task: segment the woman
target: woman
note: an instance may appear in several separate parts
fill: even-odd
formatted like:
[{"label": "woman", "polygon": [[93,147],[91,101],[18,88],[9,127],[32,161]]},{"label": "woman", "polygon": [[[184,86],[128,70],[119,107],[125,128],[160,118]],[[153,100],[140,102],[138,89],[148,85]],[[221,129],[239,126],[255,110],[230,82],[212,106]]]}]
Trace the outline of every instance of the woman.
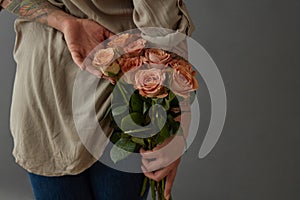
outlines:
[{"label": "woman", "polygon": [[[19,16],[15,23],[16,38],[14,54],[17,65],[11,111],[11,130],[14,140],[14,147],[13,154],[18,164],[28,171],[34,194],[36,199],[66,200],[97,199],[105,200],[140,199],[139,195],[144,175],[116,171],[102,164],[89,153],[81,142],[75,128],[72,112],[72,92],[76,74],[80,68],[84,70],[83,61],[92,49],[104,40],[115,34],[132,28],[153,26],[174,29],[186,34],[190,35],[193,28],[185,7],[181,0],[114,0],[106,1],[74,0],[0,0],[1,7]],[[144,173],[149,177],[158,180],[167,176],[165,198],[169,199],[172,186],[180,160],[180,158],[168,166],[153,173]],[[104,105],[109,93],[109,81],[102,81],[98,88],[100,105]],[[103,115],[105,108],[99,108],[99,120]],[[103,140],[103,152],[107,143]],[[90,71],[99,77],[98,72]]]}]

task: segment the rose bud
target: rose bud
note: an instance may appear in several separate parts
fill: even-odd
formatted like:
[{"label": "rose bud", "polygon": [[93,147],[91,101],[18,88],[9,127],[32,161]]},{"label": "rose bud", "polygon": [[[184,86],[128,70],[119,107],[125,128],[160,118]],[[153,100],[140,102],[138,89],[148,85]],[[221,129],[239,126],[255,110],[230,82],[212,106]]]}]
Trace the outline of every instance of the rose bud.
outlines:
[{"label": "rose bud", "polygon": [[109,48],[105,49],[102,49],[95,53],[94,59],[92,63],[95,67],[101,71],[105,76],[109,76],[109,73],[118,74],[119,70],[120,72],[120,67],[118,63],[114,62],[117,56],[113,48]]}]

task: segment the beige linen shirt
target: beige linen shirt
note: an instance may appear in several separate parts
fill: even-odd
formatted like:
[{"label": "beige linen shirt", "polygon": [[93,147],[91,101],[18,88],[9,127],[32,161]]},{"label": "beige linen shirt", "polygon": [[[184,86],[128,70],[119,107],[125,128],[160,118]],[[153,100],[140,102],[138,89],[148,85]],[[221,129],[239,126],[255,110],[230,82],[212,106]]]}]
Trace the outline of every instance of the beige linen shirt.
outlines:
[{"label": "beige linen shirt", "polygon": [[[48,176],[59,176],[69,174],[78,174],[97,161],[86,149],[77,134],[72,113],[72,97],[73,87],[76,75],[80,69],[74,64],[61,32],[45,25],[23,19],[17,19],[15,25],[16,39],[15,43],[14,56],[17,66],[14,84],[10,123],[14,144],[13,154],[17,163],[30,172]],[[189,35],[193,32],[193,26],[185,6],[181,0],[111,0],[107,1],[101,0],[97,1],[91,0],[49,0],[49,2],[71,14],[80,18],[88,18],[96,21],[114,33],[118,33],[132,28],[153,26],[173,29]],[[109,81],[102,80],[97,89],[98,100],[97,105],[108,105],[111,88]],[[108,127],[106,135],[110,135],[109,121],[102,118],[107,106],[99,106],[97,110],[97,115],[103,125]],[[102,153],[108,141],[107,139],[103,141]]]}]

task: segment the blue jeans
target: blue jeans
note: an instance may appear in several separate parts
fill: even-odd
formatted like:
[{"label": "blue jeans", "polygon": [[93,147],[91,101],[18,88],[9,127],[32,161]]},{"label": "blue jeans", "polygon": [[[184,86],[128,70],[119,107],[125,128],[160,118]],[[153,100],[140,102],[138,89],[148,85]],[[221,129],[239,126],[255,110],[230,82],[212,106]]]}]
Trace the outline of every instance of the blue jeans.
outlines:
[{"label": "blue jeans", "polygon": [[145,200],[147,197],[148,189],[143,197],[140,197],[140,193],[144,179],[144,175],[140,173],[129,173],[118,171],[107,166],[98,161],[88,169],[77,175],[70,175],[54,177],[41,176],[35,174],[29,173],[30,180],[33,190],[34,195],[36,200]]}]

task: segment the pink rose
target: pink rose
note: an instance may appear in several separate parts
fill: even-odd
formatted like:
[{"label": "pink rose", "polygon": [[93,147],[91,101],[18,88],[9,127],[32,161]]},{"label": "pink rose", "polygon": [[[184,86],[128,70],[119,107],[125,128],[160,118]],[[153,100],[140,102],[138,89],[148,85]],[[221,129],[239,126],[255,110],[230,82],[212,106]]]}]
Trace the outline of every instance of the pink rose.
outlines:
[{"label": "pink rose", "polygon": [[173,60],[171,65],[174,69],[170,86],[172,91],[173,92],[177,95],[181,96],[185,98],[189,97],[191,92],[195,91],[199,87],[198,82],[195,77],[195,71],[192,71],[192,69],[191,65],[187,62],[183,60]]},{"label": "pink rose", "polygon": [[174,59],[172,60],[168,63],[172,68],[177,70],[177,69],[181,71],[182,70],[192,71],[192,66],[186,61],[182,59]]},{"label": "pink rose", "polygon": [[125,33],[126,34],[116,35],[118,36],[113,36],[113,39],[109,42],[108,43],[108,47],[110,47],[115,48],[120,47],[122,48],[126,46],[136,38],[137,36],[133,34]]},{"label": "pink rose", "polygon": [[95,53],[93,62],[92,63],[95,67],[101,71],[106,77],[107,75],[108,77],[109,73],[118,74],[119,70],[120,72],[120,67],[118,63],[114,62],[117,56],[113,48],[108,48],[106,49],[102,49]]},{"label": "pink rose", "polygon": [[146,40],[142,38],[139,39],[130,43],[124,48],[124,52],[127,53],[128,53],[132,56],[135,55],[139,55],[144,48],[145,48],[146,44]]},{"label": "pink rose", "polygon": [[152,69],[142,70],[138,70],[135,75],[135,79],[134,88],[139,89],[139,93],[143,96],[153,98],[151,97],[163,98],[167,96],[168,94],[165,87],[163,85],[164,82],[166,77],[165,76],[165,72],[159,69],[153,68]]},{"label": "pink rose", "polygon": [[105,49],[102,49],[96,52],[94,56],[93,64],[96,66],[101,66],[108,65],[113,62],[115,57],[115,53],[113,48],[109,48]]},{"label": "pink rose", "polygon": [[171,58],[170,54],[166,53],[164,50],[158,49],[147,49],[145,53],[146,62],[147,62],[152,66],[157,68],[161,68],[165,67],[167,63],[170,59]]},{"label": "pink rose", "polygon": [[119,59],[119,63],[121,67],[122,72],[125,73],[131,70],[134,70],[138,68],[142,65],[142,61],[141,57],[123,57]]},{"label": "pink rose", "polygon": [[138,69],[142,66],[143,62],[141,57],[123,57],[119,59],[119,63],[121,67],[121,69],[123,73],[123,79],[126,83],[133,84],[134,80],[135,73],[137,69]]}]

